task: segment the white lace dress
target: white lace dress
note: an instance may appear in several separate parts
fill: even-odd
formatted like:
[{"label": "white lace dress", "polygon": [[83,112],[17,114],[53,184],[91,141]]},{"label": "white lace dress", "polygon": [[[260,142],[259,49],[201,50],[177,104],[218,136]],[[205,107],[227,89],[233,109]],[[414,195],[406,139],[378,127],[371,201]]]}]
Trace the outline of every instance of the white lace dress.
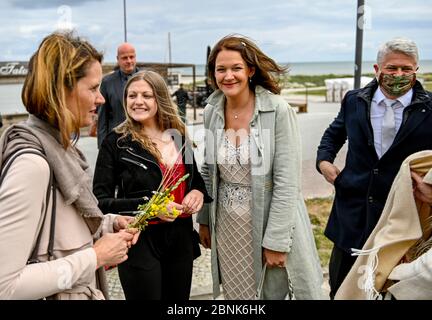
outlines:
[{"label": "white lace dress", "polygon": [[253,267],[252,226],[251,212],[252,208],[251,179],[251,173],[249,151],[249,137],[244,139],[238,147],[232,144],[226,135],[218,153],[218,167],[220,175],[220,182],[218,192],[218,206],[216,221],[216,238],[220,272],[225,299],[232,300],[245,299],[243,300],[253,299],[255,295],[255,280]]}]

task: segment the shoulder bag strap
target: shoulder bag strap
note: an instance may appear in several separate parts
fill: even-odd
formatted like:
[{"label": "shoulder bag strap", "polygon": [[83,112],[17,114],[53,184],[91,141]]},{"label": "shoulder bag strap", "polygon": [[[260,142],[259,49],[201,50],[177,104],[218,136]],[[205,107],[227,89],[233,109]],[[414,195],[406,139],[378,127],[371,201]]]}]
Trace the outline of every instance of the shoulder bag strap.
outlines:
[{"label": "shoulder bag strap", "polygon": [[[50,175],[50,179],[51,183],[50,185],[52,196],[52,205],[51,216],[50,231],[48,247],[48,257],[50,261],[54,256],[53,248],[54,244],[55,229],[56,213],[56,183],[53,177],[52,170],[49,171],[51,171]],[[49,197],[47,194],[47,204],[49,200]],[[50,193],[50,190],[48,190],[47,193]]]},{"label": "shoulder bag strap", "polygon": [[[50,234],[48,248],[49,261],[53,256],[53,245],[54,241],[55,221],[56,200],[55,193],[55,185],[54,181],[53,172],[50,165],[49,167],[50,171],[49,183],[47,190],[45,205],[42,224],[40,230],[38,231],[38,235],[35,246],[30,257],[27,262],[27,264],[30,264],[39,262],[37,258],[38,250],[39,249],[42,232],[43,227],[45,223],[51,192],[53,195],[52,214],[50,228]],[[14,160],[23,154],[35,154],[40,156],[46,160],[49,166],[47,159],[45,155],[41,152],[37,150],[33,149],[23,149],[25,150],[20,150],[14,153],[7,159],[6,164],[1,173],[0,178],[0,186],[3,181]]]}]

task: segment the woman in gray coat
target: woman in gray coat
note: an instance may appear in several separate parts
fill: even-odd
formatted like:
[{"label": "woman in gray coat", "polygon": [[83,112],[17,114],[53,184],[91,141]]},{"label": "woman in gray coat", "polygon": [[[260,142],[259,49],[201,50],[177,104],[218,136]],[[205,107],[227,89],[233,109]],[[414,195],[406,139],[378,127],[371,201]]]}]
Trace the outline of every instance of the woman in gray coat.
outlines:
[{"label": "woman in gray coat", "polygon": [[[226,36],[217,43],[209,56],[208,71],[213,84],[219,88],[208,99],[204,114],[206,134],[205,157],[202,172],[208,192],[214,199],[213,203],[206,205],[196,218],[200,224],[200,236],[203,246],[212,248],[212,271],[215,297],[219,295],[219,285],[221,281],[226,299],[254,299],[259,290],[258,299],[283,299],[288,295],[291,282],[296,299],[321,299],[322,273],[309,221],[301,191],[301,146],[295,113],[279,94],[281,88],[270,73],[282,74],[285,70],[268,57],[248,38],[237,36]],[[263,286],[258,286],[263,279]]]}]

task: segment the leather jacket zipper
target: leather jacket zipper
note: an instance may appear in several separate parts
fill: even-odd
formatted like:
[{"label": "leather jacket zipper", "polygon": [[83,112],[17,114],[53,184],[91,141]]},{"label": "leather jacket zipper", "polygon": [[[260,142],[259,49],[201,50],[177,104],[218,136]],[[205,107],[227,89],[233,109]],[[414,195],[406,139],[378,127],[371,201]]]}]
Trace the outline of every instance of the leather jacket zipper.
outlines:
[{"label": "leather jacket zipper", "polygon": [[[187,178],[188,182],[187,186],[188,190],[192,190],[192,183],[194,175],[194,157],[193,150],[190,150],[190,151],[192,154],[192,163],[190,166],[189,178],[188,179]],[[186,159],[186,150],[184,150],[184,159]],[[186,173],[188,173],[187,167],[189,166],[185,164],[184,164],[186,169]],[[183,154],[181,154],[181,155],[183,159]]]},{"label": "leather jacket zipper", "polygon": [[147,166],[139,162],[125,157],[121,157],[121,159],[133,164],[134,164],[143,168],[146,170],[147,170]]},{"label": "leather jacket zipper", "polygon": [[[149,159],[143,157],[134,153],[128,148],[125,150],[130,154],[143,160],[146,161],[150,162],[154,164],[158,167],[159,170],[161,175],[161,180],[163,177],[163,173],[159,165],[155,162]],[[138,162],[136,162],[141,164],[143,165],[142,163]],[[146,168],[147,170],[147,167]]]}]

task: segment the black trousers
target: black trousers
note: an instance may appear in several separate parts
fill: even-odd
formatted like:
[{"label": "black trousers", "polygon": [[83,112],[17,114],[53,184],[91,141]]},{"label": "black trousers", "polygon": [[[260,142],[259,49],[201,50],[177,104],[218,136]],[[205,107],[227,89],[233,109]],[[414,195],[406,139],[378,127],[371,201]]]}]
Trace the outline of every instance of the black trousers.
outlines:
[{"label": "black trousers", "polygon": [[178,108],[179,114],[183,122],[186,123],[186,109],[187,105],[185,104],[178,104]]},{"label": "black trousers", "polygon": [[353,265],[356,259],[356,257],[335,246],[334,245],[331,255],[329,263],[329,275],[330,295],[330,299],[333,300],[336,293],[339,288]]},{"label": "black trousers", "polygon": [[[193,265],[192,228],[192,218],[178,218],[173,222],[147,226],[140,236],[139,252],[133,252],[130,261],[126,261],[118,266],[120,280],[125,296],[126,300],[169,300],[184,301],[189,299],[191,286]],[[139,253],[139,260],[137,256]]]}]

